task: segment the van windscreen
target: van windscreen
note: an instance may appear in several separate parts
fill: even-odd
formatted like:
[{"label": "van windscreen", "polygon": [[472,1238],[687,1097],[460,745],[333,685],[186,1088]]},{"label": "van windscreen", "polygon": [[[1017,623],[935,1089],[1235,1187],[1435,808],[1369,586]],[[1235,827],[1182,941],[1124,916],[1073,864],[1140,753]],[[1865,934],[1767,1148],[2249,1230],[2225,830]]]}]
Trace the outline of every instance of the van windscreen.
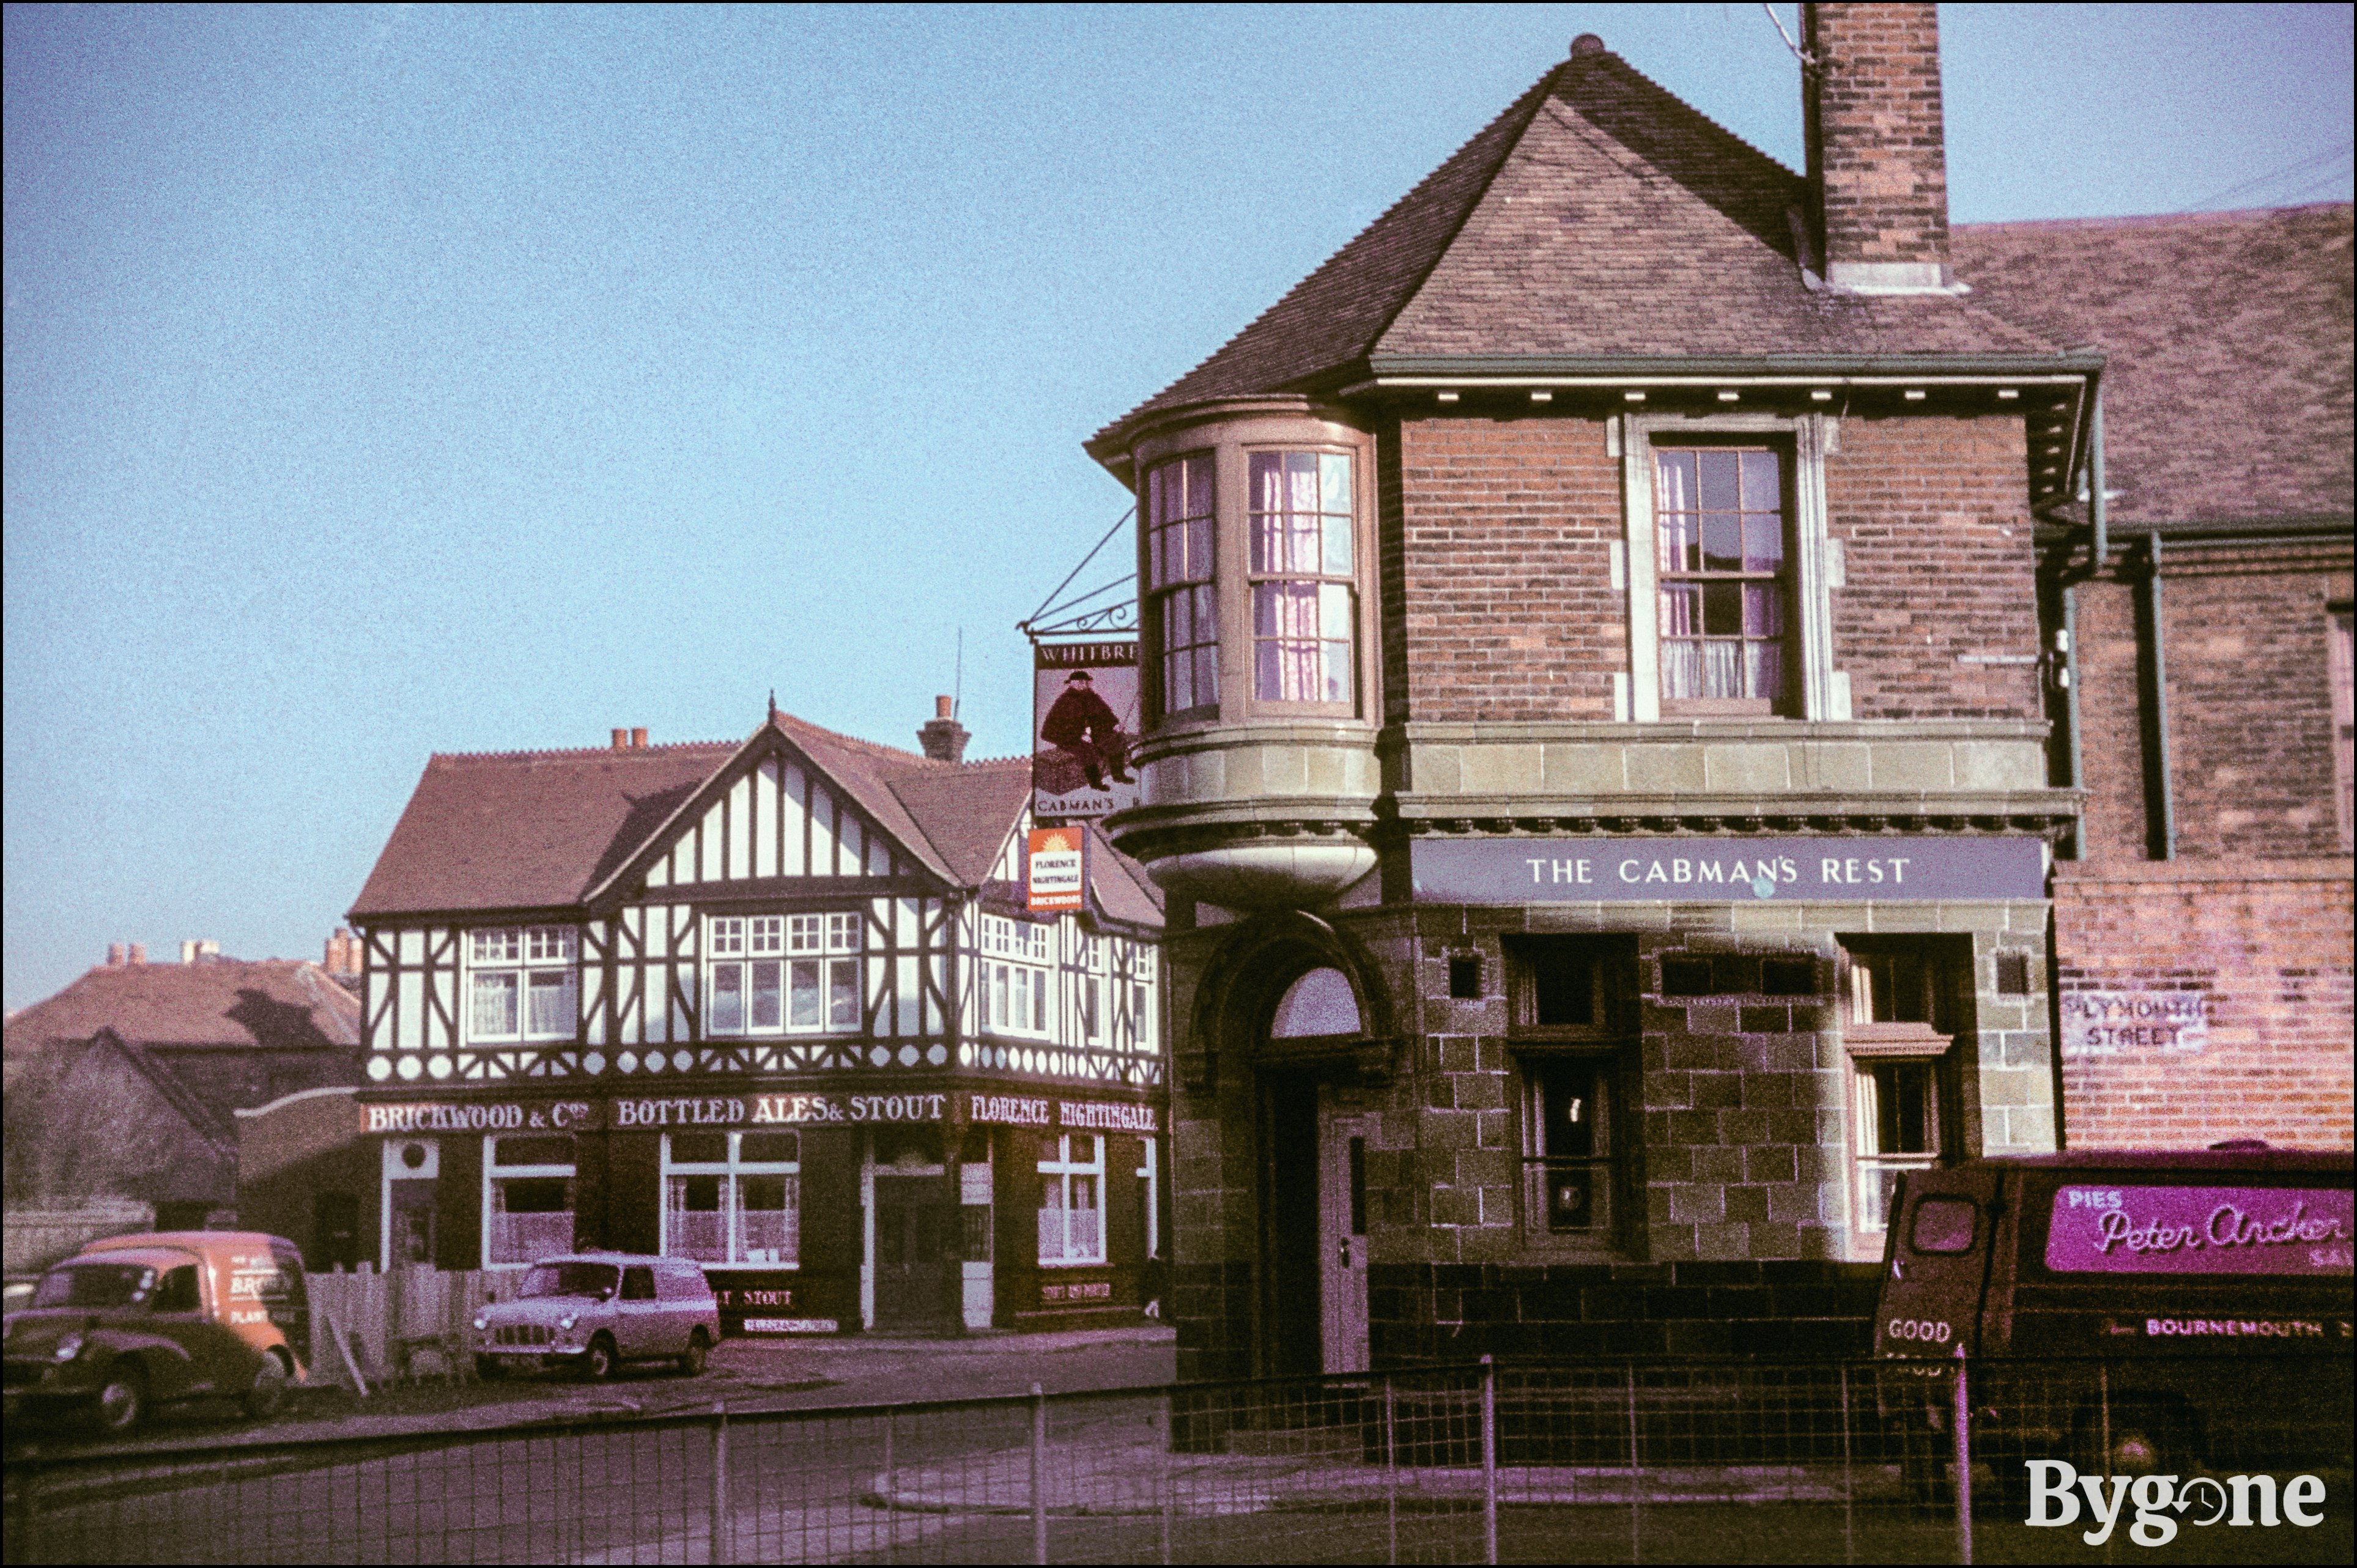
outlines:
[{"label": "van windscreen", "polygon": [[2044,1261],[2049,1271],[2159,1275],[2208,1274],[2344,1277],[2352,1275],[2352,1194],[2344,1189],[2082,1183],[2059,1187],[2054,1195]]}]

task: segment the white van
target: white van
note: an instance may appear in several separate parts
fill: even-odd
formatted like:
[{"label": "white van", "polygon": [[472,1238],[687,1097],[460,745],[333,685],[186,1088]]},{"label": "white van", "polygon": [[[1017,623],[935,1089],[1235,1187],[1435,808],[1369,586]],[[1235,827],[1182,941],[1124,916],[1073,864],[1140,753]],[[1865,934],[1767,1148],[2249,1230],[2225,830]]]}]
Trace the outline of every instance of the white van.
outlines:
[{"label": "white van", "polygon": [[593,1379],[609,1378],[623,1362],[637,1360],[672,1360],[684,1375],[699,1375],[720,1332],[717,1303],[698,1265],[688,1260],[605,1252],[557,1256],[536,1263],[526,1272],[515,1299],[488,1305],[475,1319],[478,1372],[490,1379],[510,1371],[564,1365]]}]

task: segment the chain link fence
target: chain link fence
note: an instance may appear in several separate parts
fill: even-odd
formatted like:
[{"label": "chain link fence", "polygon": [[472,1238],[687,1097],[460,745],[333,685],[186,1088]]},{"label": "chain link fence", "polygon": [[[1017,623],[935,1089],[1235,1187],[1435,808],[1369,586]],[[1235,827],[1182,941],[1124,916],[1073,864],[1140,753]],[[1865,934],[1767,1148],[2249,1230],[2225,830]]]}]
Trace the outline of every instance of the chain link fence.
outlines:
[{"label": "chain link fence", "polygon": [[605,1421],[397,1438],[263,1444],[11,1462],[6,1476],[5,1558],[12,1563],[662,1562],[1115,1563],[1811,1561],[1853,1563],[2037,1560],[2134,1552],[2169,1519],[2172,1536],[2203,1532],[2233,1561],[2350,1561],[2351,1359],[2227,1356],[2172,1361],[1512,1364],[880,1407]]}]

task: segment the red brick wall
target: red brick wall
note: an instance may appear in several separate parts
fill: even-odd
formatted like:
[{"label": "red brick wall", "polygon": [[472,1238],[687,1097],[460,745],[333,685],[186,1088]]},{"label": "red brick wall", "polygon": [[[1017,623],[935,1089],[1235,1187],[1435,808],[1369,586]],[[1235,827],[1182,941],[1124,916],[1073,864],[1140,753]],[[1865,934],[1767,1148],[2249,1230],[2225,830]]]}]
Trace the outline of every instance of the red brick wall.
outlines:
[{"label": "red brick wall", "polygon": [[2292,1146],[2349,1148],[2352,1140],[2352,882],[2347,860],[2135,863],[2057,866],[2055,887],[2060,990],[2198,991],[2208,994],[2209,1043],[2201,1054],[2143,1052],[2063,1058],[2064,1136],[2067,1147],[2198,1146],[2230,1137],[2253,1136]]},{"label": "red brick wall", "polygon": [[1828,532],[1845,545],[1847,588],[1833,591],[1834,664],[1849,674],[1856,719],[2042,716],[2035,667],[1964,662],[1964,655],[2036,656],[2039,648],[2032,538],[2022,473],[2023,426],[2017,415],[1977,417],[1846,418],[1839,423],[1838,450],[1826,458]]},{"label": "red brick wall", "polygon": [[1610,720],[1612,672],[1627,669],[1623,595],[1609,585],[1609,544],[1624,537],[1619,459],[1609,456],[1603,422],[1581,418],[1458,416],[1401,422],[1394,441],[1397,482],[1386,487],[1386,553],[1399,562],[1396,594],[1386,618],[1386,688],[1391,718],[1452,722]]}]

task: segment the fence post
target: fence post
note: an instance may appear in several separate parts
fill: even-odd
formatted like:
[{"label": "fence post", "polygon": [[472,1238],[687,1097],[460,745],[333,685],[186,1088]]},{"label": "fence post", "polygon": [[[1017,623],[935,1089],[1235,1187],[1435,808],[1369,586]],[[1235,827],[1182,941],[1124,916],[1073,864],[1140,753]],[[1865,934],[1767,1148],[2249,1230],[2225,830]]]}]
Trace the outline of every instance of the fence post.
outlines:
[{"label": "fence post", "polygon": [[1048,1563],[1047,1509],[1045,1493],[1045,1461],[1047,1414],[1041,1385],[1035,1381],[1031,1386],[1032,1415],[1030,1455],[1030,1475],[1033,1533],[1033,1562],[1039,1564]]},{"label": "fence post", "polygon": [[726,1411],[725,1400],[714,1402],[711,1449],[712,1477],[710,1530],[707,1545],[708,1562],[714,1564],[726,1563],[734,1560],[724,1542],[726,1518],[727,1477]]},{"label": "fence post", "polygon": [[1491,1356],[1484,1353],[1480,1359],[1481,1454],[1484,1494],[1483,1513],[1485,1563],[1498,1563],[1496,1412],[1494,1364]]},{"label": "fence post", "polygon": [[1844,1485],[1845,1563],[1855,1563],[1853,1440],[1847,1366],[1846,1362],[1839,1367]]},{"label": "fence post", "polygon": [[1398,1539],[1395,1391],[1392,1378],[1386,1373],[1383,1381],[1383,1426],[1386,1482],[1388,1563],[1398,1563]]},{"label": "fence post", "polygon": [[1171,1459],[1171,1423],[1169,1409],[1169,1396],[1167,1392],[1154,1412],[1157,1443],[1160,1562],[1167,1565],[1172,1563],[1172,1543],[1175,1505],[1175,1476]]},{"label": "fence post", "polygon": [[1961,1343],[1956,1348],[1953,1406],[1954,1498],[1956,1510],[1958,1563],[1970,1565],[1974,1561],[1969,1399],[1966,1357]]},{"label": "fence post", "polygon": [[897,1509],[895,1499],[897,1496],[896,1451],[897,1421],[894,1408],[888,1405],[885,1410],[884,1472],[882,1492],[886,1519],[888,1549],[897,1549]]},{"label": "fence post", "polygon": [[1629,1477],[1632,1563],[1642,1562],[1641,1509],[1641,1469],[1640,1455],[1640,1438],[1634,1364],[1631,1360],[1624,1368],[1627,1431],[1629,1452]]}]

